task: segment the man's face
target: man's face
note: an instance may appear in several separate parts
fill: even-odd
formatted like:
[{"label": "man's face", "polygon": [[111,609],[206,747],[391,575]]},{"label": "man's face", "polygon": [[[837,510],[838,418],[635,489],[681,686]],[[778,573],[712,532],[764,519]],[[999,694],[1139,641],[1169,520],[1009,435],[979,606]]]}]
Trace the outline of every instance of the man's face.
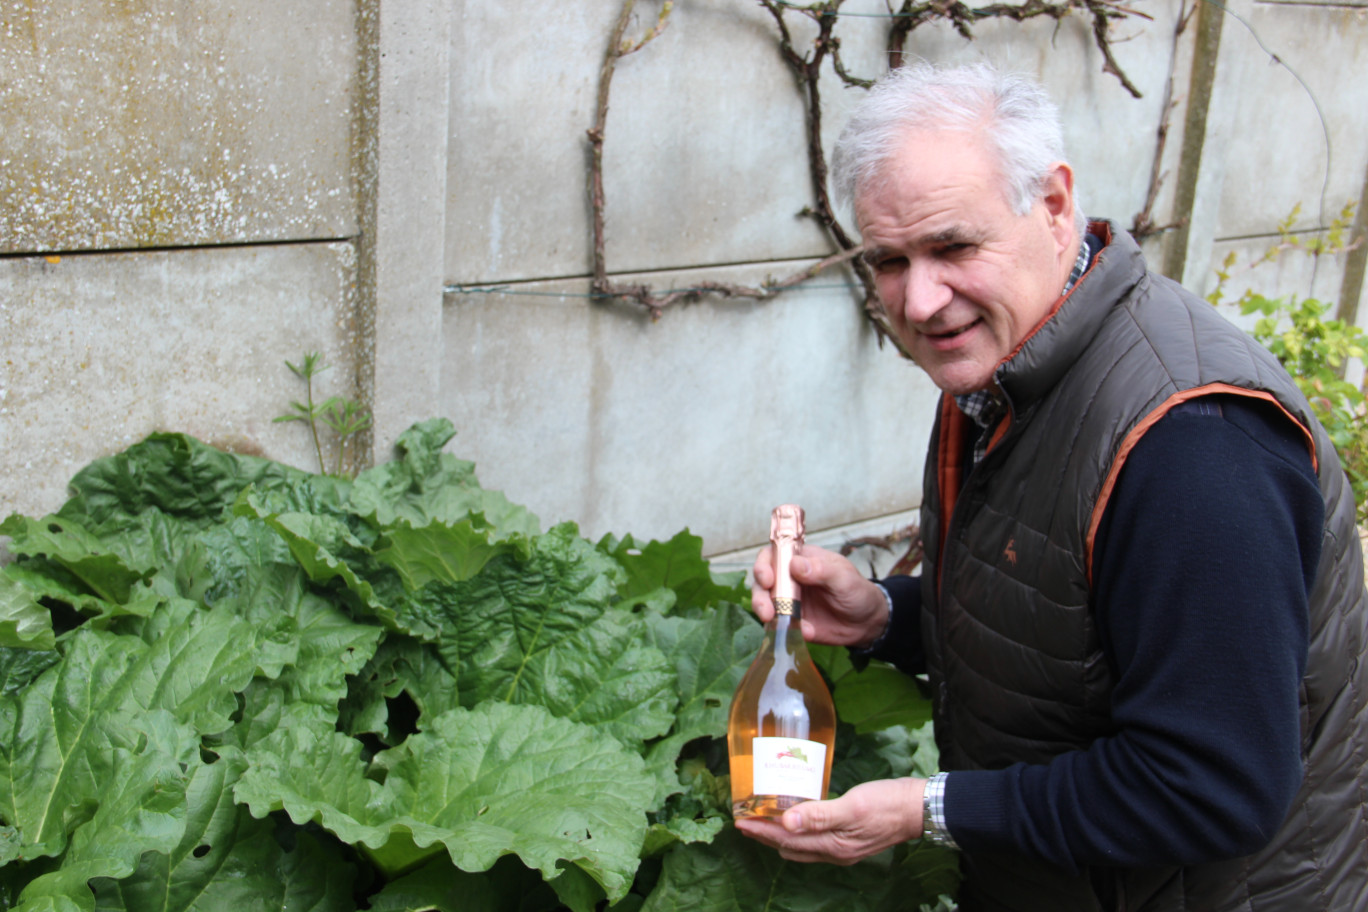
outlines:
[{"label": "man's face", "polygon": [[1007,201],[995,158],[976,133],[953,130],[910,131],[880,174],[856,200],[856,216],[888,321],[912,358],[941,389],[954,396],[988,387],[994,370],[1048,314],[1066,282],[1079,248],[1073,221],[1072,174],[1066,163],[1053,167],[1041,197],[1025,215],[1016,215]]}]

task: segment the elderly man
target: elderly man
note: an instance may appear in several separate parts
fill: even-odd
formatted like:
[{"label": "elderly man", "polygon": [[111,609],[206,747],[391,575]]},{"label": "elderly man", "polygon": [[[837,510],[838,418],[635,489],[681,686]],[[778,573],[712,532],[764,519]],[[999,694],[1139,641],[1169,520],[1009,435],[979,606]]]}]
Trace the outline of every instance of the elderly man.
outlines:
[{"label": "elderly man", "polygon": [[[811,547],[791,568],[804,589],[805,633],[930,677],[942,770],[935,778],[865,782],[833,800],[801,803],[778,820],[739,820],[738,827],[794,860],[848,863],[919,836],[958,846],[964,855],[964,910],[1368,910],[1368,689],[1363,678],[1367,607],[1352,498],[1334,449],[1290,378],[1270,356],[1206,304],[1147,268],[1135,242],[1112,223],[1080,218],[1054,107],[1036,85],[983,67],[943,71],[924,66],[896,70],[871,91],[837,144],[834,178],[853,206],[887,318],[905,350],[944,392],[928,450],[921,529],[927,551],[920,579],[867,580],[843,557]],[[756,561],[754,609],[767,620],[772,569],[765,554]]]}]

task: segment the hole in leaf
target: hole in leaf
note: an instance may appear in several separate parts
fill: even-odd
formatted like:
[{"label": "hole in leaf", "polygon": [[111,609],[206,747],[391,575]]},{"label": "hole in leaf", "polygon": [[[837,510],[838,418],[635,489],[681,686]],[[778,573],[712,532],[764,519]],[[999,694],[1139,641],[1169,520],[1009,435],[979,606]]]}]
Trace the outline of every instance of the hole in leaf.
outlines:
[{"label": "hole in leaf", "polygon": [[395,696],[386,698],[389,739],[393,744],[398,744],[410,735],[417,731],[417,722],[421,711],[406,689]]},{"label": "hole in leaf", "polygon": [[74,629],[86,623],[87,618],[67,602],[44,596],[39,599],[39,603],[50,611],[54,633],[59,635]]},{"label": "hole in leaf", "polygon": [[206,844],[201,844],[192,851],[192,855],[196,858],[202,858],[211,851],[211,847]]},{"label": "hole in leaf", "polygon": [[368,763],[377,754],[393,746],[388,744],[375,733],[367,732],[361,732],[353,735],[362,745],[361,759]]}]

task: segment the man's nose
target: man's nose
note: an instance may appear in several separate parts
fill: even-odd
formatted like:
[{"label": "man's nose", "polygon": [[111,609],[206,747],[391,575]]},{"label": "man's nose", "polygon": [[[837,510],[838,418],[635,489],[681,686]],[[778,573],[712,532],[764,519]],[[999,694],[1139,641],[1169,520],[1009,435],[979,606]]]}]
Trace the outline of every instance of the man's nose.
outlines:
[{"label": "man's nose", "polygon": [[909,264],[904,277],[903,300],[903,316],[907,322],[914,325],[928,322],[942,309],[950,303],[953,295],[939,264],[913,261]]}]

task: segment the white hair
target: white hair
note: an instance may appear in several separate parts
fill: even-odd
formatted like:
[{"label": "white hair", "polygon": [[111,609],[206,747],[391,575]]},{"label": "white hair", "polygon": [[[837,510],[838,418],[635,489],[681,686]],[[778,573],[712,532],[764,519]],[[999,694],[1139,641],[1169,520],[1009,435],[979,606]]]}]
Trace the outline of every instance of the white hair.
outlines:
[{"label": "white hair", "polygon": [[[958,130],[980,132],[997,157],[1006,200],[1016,214],[1025,215],[1042,197],[1044,183],[1054,163],[1066,161],[1058,109],[1037,82],[1020,75],[1002,72],[985,63],[943,69],[921,61],[895,69],[879,80],[857,106],[839,137],[832,159],[832,184],[837,202],[853,206],[861,194],[876,187],[886,162],[897,152],[901,141],[910,130]],[[1075,193],[1075,225],[1080,237],[1087,226]]]}]

